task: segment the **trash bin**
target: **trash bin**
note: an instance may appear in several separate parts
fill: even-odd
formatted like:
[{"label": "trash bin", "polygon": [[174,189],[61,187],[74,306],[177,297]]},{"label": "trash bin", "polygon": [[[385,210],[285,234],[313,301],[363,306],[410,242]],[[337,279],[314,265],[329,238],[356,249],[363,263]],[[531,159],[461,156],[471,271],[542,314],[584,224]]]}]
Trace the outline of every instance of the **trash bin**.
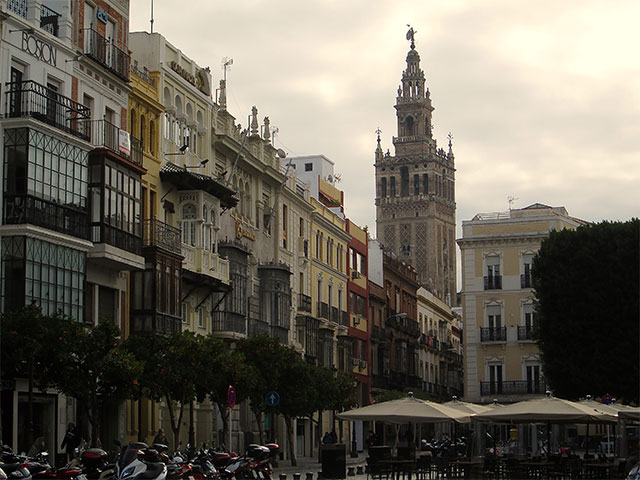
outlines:
[{"label": "trash bin", "polygon": [[322,477],[330,479],[346,479],[346,445],[343,443],[337,443],[335,444],[324,444],[321,446],[322,454]]}]

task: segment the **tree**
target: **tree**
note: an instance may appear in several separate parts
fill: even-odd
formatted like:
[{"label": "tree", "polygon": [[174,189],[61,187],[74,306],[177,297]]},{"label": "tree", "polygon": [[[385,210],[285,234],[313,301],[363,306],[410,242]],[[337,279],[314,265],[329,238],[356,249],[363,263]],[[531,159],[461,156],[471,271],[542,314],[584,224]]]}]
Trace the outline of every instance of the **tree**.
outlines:
[{"label": "tree", "polygon": [[101,427],[101,414],[107,402],[112,402],[132,397],[135,391],[138,378],[142,372],[142,364],[120,345],[120,330],[111,321],[102,321],[96,326],[86,326],[71,319],[60,319],[55,325],[59,334],[49,346],[53,353],[51,367],[47,371],[47,377],[55,388],[66,395],[76,398],[84,410],[92,427],[91,446],[99,446]]},{"label": "tree", "polygon": [[2,314],[0,340],[1,338],[0,349],[2,370],[1,377],[9,380],[19,377],[28,378],[28,394],[26,423],[27,431],[27,445],[32,445],[34,434],[33,411],[33,393],[34,387],[44,391],[48,385],[46,370],[50,363],[51,343],[55,333],[54,323],[59,321],[59,317],[47,317],[43,315],[40,308],[34,304],[20,309]]},{"label": "tree", "polygon": [[184,407],[200,395],[204,395],[202,371],[216,359],[210,358],[206,354],[213,352],[213,347],[208,343],[216,340],[186,331],[165,336],[157,333],[147,335],[137,335],[129,337],[124,347],[143,363],[143,368],[139,381],[139,388],[152,399],[156,401],[165,400],[167,405],[174,439],[174,445],[178,444],[184,411]]},{"label": "tree", "polygon": [[541,352],[543,370],[546,381],[558,397],[575,398],[586,394],[599,395],[610,393],[623,400],[638,402],[638,386],[639,370],[637,353],[640,347],[639,336],[639,240],[640,220],[633,219],[627,222],[604,222],[580,227],[576,230],[552,231],[548,239],[544,240],[533,262],[533,282],[536,298],[536,323],[534,334]]}]

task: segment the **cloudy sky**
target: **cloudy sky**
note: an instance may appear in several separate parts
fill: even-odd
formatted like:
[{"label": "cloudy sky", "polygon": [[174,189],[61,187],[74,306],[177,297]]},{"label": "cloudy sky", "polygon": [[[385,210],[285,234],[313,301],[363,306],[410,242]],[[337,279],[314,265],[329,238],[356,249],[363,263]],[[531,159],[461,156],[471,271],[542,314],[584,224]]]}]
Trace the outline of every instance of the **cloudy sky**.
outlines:
[{"label": "cloudy sky", "polygon": [[[244,0],[230,3],[206,0],[155,0],[155,30],[202,66],[210,66],[216,85],[221,77],[223,56],[235,61],[228,75],[228,108],[245,128],[252,104],[280,130],[274,144],[291,155],[323,154],[334,161],[343,181],[337,186],[345,191],[346,214],[375,233],[374,172],[375,129],[381,128],[383,150],[392,149],[391,137],[396,135],[395,98],[409,46],[405,36],[408,23],[416,29],[416,43],[434,107],[434,137],[443,148],[451,131],[456,159],[457,225],[479,212],[508,210],[508,197],[514,197],[516,209],[537,202],[566,207],[570,214],[589,221],[624,220],[640,215],[640,28],[640,1],[544,0],[533,2],[510,0],[461,1],[401,0]],[[131,0],[131,31],[149,30],[151,0]]]}]

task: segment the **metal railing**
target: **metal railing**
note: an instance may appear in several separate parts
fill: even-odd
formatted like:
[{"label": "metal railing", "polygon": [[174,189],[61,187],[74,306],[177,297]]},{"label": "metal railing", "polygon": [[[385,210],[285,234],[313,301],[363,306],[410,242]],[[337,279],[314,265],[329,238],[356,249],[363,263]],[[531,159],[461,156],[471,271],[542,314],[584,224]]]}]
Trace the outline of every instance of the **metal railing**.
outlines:
[{"label": "metal railing", "polygon": [[27,18],[27,12],[28,8],[27,4],[27,0],[7,0],[7,9],[15,14],[24,18]]},{"label": "metal railing", "polygon": [[518,340],[533,340],[533,327],[531,326],[518,326]]},{"label": "metal railing", "polygon": [[126,251],[139,255],[141,254],[143,241],[142,237],[137,236],[107,224],[100,223],[91,225],[91,241],[95,243],[105,243]]},{"label": "metal railing", "polygon": [[506,341],[506,327],[485,327],[481,329],[481,342],[498,341],[502,341],[502,342]]},{"label": "metal railing", "polygon": [[264,335],[269,336],[270,332],[270,327],[268,323],[258,320],[249,320],[248,325],[248,334],[250,337],[254,337],[258,335]]},{"label": "metal railing", "polygon": [[212,332],[232,332],[246,335],[247,331],[245,318],[244,315],[228,311],[214,311],[212,314]]},{"label": "metal railing", "polygon": [[298,310],[301,311],[311,313],[311,297],[307,295],[301,293],[299,294],[298,295]]},{"label": "metal railing", "polygon": [[484,276],[484,290],[487,290],[502,289],[502,276],[496,275],[492,276]]},{"label": "metal railing", "polygon": [[58,19],[62,15],[44,5],[41,5],[40,24],[40,28],[57,37],[58,37],[59,26],[58,23]]},{"label": "metal railing", "polygon": [[348,326],[349,324],[349,316],[348,312],[344,311],[341,311],[340,314],[340,325],[344,326]]},{"label": "metal railing", "polygon": [[130,80],[130,56],[116,45],[113,39],[107,39],[92,28],[83,29],[84,39],[84,53],[92,58],[99,63],[107,68],[127,82]]},{"label": "metal railing", "polygon": [[81,211],[31,196],[27,195],[4,195],[4,224],[24,224],[28,223],[80,238],[89,239],[88,216],[87,211]]},{"label": "metal railing", "polygon": [[337,307],[331,307],[330,310],[330,321],[332,321],[339,324],[341,319],[340,312]]},{"label": "metal railing", "polygon": [[318,317],[323,318],[328,320],[329,318],[329,308],[327,303],[322,302],[318,302]]},{"label": "metal railing", "polygon": [[517,381],[485,382],[480,382],[481,395],[486,395],[499,394],[510,395],[519,394],[523,395],[528,394],[543,394],[546,390],[546,385],[543,379],[541,377],[540,379]]},{"label": "metal railing", "polygon": [[89,108],[45,86],[33,81],[7,82],[6,103],[5,109],[7,117],[31,117],[53,126],[73,135],[88,140],[84,124],[90,117],[91,113]]},{"label": "metal railing", "polygon": [[143,221],[143,245],[159,247],[177,255],[181,255],[181,230],[156,219],[147,219]]},{"label": "metal railing", "polygon": [[[143,161],[142,142],[117,126],[104,119],[83,122],[85,135],[88,137],[93,146],[100,148],[105,148],[128,160],[137,165],[142,166]],[[124,139],[129,136],[129,146]]]},{"label": "metal railing", "polygon": [[532,277],[529,273],[529,275],[521,274],[520,278],[521,288],[532,288]]}]

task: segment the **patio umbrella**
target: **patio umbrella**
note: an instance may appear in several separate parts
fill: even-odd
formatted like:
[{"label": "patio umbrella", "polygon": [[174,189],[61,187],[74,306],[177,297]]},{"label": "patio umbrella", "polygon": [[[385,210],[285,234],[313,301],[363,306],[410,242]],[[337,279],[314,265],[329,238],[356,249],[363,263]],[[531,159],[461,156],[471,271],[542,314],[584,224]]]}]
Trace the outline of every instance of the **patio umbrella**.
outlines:
[{"label": "patio umbrella", "polygon": [[640,407],[634,407],[624,406],[623,405],[624,409],[619,410],[618,415],[621,420],[630,421],[640,422]]},{"label": "patio umbrella", "polygon": [[[591,396],[587,394],[587,398],[577,402],[581,405],[596,409],[608,414],[613,415],[619,415],[619,412],[631,408],[620,404],[605,404],[592,400]],[[588,454],[589,432],[589,428],[590,422],[586,422],[586,440],[585,455]]]},{"label": "patio umbrella", "polygon": [[492,407],[488,405],[484,405],[467,402],[462,401],[455,399],[444,403],[442,405],[448,406],[469,414],[483,413],[492,410]]},{"label": "patio umbrella", "polygon": [[547,423],[547,448],[550,449],[550,425],[560,423],[617,423],[617,417],[613,414],[606,413],[598,409],[567,400],[553,397],[548,392],[546,397],[523,401],[493,409],[488,412],[473,415],[472,418],[481,421],[508,423]]},{"label": "patio umbrella", "polygon": [[338,419],[353,421],[378,421],[395,424],[414,423],[433,423],[444,422],[453,420],[460,423],[466,423],[470,421],[470,413],[461,411],[445,405],[429,401],[418,399],[411,396],[403,398],[371,405],[344,412],[337,415]]}]

